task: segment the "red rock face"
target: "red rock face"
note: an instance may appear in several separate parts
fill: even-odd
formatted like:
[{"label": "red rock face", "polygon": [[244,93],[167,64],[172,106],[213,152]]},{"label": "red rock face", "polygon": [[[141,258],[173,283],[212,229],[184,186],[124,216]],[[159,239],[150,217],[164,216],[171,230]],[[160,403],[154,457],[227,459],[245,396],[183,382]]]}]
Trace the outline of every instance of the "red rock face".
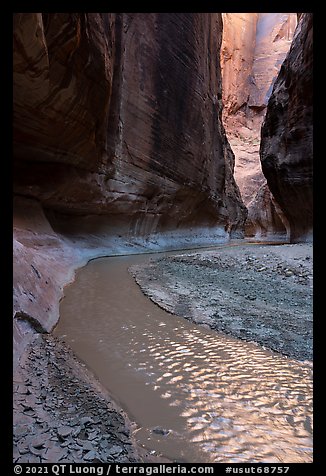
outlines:
[{"label": "red rock face", "polygon": [[35,198],[46,208],[66,213],[123,216],[130,225],[130,232],[142,234],[192,225],[221,226],[229,230],[242,229],[245,216],[245,210],[232,174],[234,156],[228,147],[221,119],[221,81],[218,57],[221,40],[222,23],[220,14],[181,13],[139,14],[16,14],[14,31],[14,116],[15,192]]},{"label": "red rock face", "polygon": [[312,82],[313,68],[313,15],[309,13],[301,14],[300,19],[291,48],[282,66],[274,86],[273,92],[269,101],[266,115],[262,130],[262,137],[260,151],[262,168],[270,189],[287,219],[289,223],[291,241],[299,241],[308,239],[312,230],[313,221],[312,216],[312,180],[313,142],[312,104],[313,86]]},{"label": "red rock face", "polygon": [[[252,234],[276,233],[280,233],[280,227],[276,224],[282,224],[281,216],[277,221],[266,222],[267,218],[272,218],[276,212],[265,187],[266,181],[261,169],[259,154],[260,131],[273,85],[281,65],[290,46],[297,20],[296,14],[282,13],[232,13],[223,15],[223,38],[221,54],[224,110],[223,115],[229,140],[236,157],[235,166],[235,177],[240,189],[242,197],[249,211],[250,222],[246,226],[246,232]],[[283,227],[283,234],[287,229]],[[255,225],[254,219],[258,220]]]},{"label": "red rock face", "polygon": [[221,63],[223,83],[223,99],[225,120],[236,113],[247,104],[253,65],[256,40],[256,31],[257,27],[258,13],[223,13],[223,34],[221,50]]},{"label": "red rock face", "polygon": [[263,119],[268,100],[281,65],[289,49],[297,22],[296,14],[282,13],[223,13],[223,37],[221,51],[221,61],[223,86],[224,119],[228,134],[233,135],[242,126],[255,131],[259,130]]}]

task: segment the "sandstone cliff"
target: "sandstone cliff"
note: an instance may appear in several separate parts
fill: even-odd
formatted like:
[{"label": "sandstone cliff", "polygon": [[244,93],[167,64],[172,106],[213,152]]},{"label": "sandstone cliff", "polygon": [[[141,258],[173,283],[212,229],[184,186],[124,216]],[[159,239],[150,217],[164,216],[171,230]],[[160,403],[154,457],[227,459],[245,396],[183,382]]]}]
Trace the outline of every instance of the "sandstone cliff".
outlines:
[{"label": "sandstone cliff", "polygon": [[312,200],[313,140],[312,106],[313,84],[313,14],[305,13],[301,17],[289,52],[282,66],[274,86],[268,105],[267,112],[262,129],[262,135],[260,151],[262,169],[270,189],[289,223],[290,241],[297,241],[309,239],[313,224],[312,211]]},{"label": "sandstone cliff", "polygon": [[[229,151],[221,119],[221,81],[218,57],[222,26],[220,14],[18,14],[15,19],[14,104],[15,192],[38,199],[45,208],[67,213],[112,215],[113,219],[124,216],[132,233],[141,234],[191,225],[220,226],[230,229],[242,228],[244,217],[244,209],[231,172],[233,157]],[[234,199],[226,204],[226,187]]]},{"label": "sandstone cliff", "polygon": [[223,37],[221,51],[221,63],[223,83],[223,97],[224,109],[223,113],[227,131],[230,136],[239,134],[239,128],[243,127],[253,131],[259,131],[274,82],[290,46],[297,22],[296,14],[292,13],[223,13]]},{"label": "sandstone cliff", "polygon": [[[262,173],[259,156],[260,129],[266,110],[267,103],[277,74],[290,46],[297,20],[295,13],[228,13],[223,15],[223,38],[221,56],[223,83],[224,120],[229,140],[236,157],[235,166],[235,177],[240,189],[242,197],[248,209],[250,221],[246,226],[246,233],[263,235],[267,233],[285,233],[287,229],[278,227],[272,228],[277,222],[266,223],[266,219],[271,218],[271,209],[276,213],[272,195],[267,199],[266,179]],[[282,224],[281,217],[276,221]],[[259,221],[253,222],[259,216]]]},{"label": "sandstone cliff", "polygon": [[254,59],[258,13],[222,13],[223,25],[223,34],[221,50],[221,63],[223,83],[223,92],[224,114],[226,122],[233,115],[237,113],[240,109],[246,106],[248,102]]},{"label": "sandstone cliff", "polygon": [[105,254],[167,248],[225,240],[233,233],[242,232],[246,211],[233,177],[234,156],[228,144],[221,118],[222,103],[219,55],[222,32],[221,14],[205,13],[86,13],[19,13],[14,17],[14,190],[18,198],[15,209],[14,287],[15,336],[18,349],[31,329],[49,332],[58,320],[58,304],[64,284],[73,277],[72,270],[92,257]]}]

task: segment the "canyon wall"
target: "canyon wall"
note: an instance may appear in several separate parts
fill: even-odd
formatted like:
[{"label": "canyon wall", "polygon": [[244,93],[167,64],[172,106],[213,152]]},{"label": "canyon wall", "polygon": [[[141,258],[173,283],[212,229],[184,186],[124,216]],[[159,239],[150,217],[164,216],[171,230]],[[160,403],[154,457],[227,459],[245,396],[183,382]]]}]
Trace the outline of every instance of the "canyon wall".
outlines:
[{"label": "canyon wall", "polygon": [[224,119],[227,125],[232,120],[233,116],[246,106],[248,102],[249,93],[251,86],[255,47],[256,43],[256,33],[258,17],[259,13],[222,13],[223,25],[223,33],[221,51],[221,61],[223,88]]},{"label": "canyon wall", "polygon": [[[287,233],[281,218],[269,222],[268,219],[278,214],[278,209],[274,199],[266,186],[266,180],[261,169],[259,154],[260,134],[261,125],[265,115],[267,105],[277,74],[290,46],[297,21],[296,13],[224,13],[223,18],[223,37],[221,53],[221,59],[223,83],[223,99],[224,105],[223,116],[229,140],[236,157],[235,166],[235,177],[245,204],[248,208],[248,219],[246,223],[246,234],[265,236],[269,234]],[[280,226],[274,227],[277,222]]]},{"label": "canyon wall", "polygon": [[16,194],[14,224],[14,283],[15,343],[17,349],[21,348],[28,334],[35,331],[50,332],[58,318],[58,305],[64,284],[73,278],[73,270],[91,257],[108,254],[161,249],[167,246],[166,232],[176,233],[168,238],[170,248],[203,243],[203,232],[214,242],[228,239],[231,233],[242,233],[246,210],[233,177],[234,155],[228,144],[221,118],[222,103],[219,55],[222,33],[221,13],[17,13],[14,18],[14,190]]},{"label": "canyon wall", "polygon": [[220,47],[222,26],[220,14],[163,13],[155,14],[18,14],[15,19],[14,88],[14,119],[15,193],[39,200],[46,209],[78,215],[100,214],[129,223],[129,233],[142,234],[188,226],[220,226],[230,230],[242,228],[245,211],[232,172],[234,158],[228,146],[221,119],[221,81],[218,57]]},{"label": "canyon wall", "polygon": [[227,132],[231,137],[245,131],[238,130],[242,127],[259,132],[266,110],[266,107],[276,78],[282,63],[289,49],[297,23],[297,17],[295,13],[223,13],[223,36],[221,50],[221,62],[223,86],[223,117]]},{"label": "canyon wall", "polygon": [[313,14],[305,13],[300,16],[299,23],[289,52],[282,66],[276,81],[269,101],[266,115],[262,129],[262,137],[260,150],[262,169],[270,189],[289,223],[291,241],[304,241],[311,238],[313,222],[313,200],[312,185],[313,163],[313,120],[312,116],[313,84]]}]

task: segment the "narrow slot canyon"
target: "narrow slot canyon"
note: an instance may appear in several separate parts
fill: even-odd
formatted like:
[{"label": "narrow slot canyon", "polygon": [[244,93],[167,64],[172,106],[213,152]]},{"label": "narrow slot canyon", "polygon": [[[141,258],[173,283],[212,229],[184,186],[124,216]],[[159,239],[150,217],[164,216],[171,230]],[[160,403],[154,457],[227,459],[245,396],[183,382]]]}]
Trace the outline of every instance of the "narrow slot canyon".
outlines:
[{"label": "narrow slot canyon", "polygon": [[245,236],[253,236],[259,239],[278,239],[286,241],[290,236],[290,232],[288,220],[272,194],[262,170],[259,153],[261,136],[261,127],[266,114],[268,101],[272,92],[273,86],[283,62],[290,47],[297,22],[297,13],[253,13],[235,14],[223,14],[223,37],[221,49],[222,82],[223,90],[223,120],[231,147],[235,155],[235,163],[234,176],[240,190],[242,198],[248,210],[248,215],[245,225]]},{"label": "narrow slot canyon", "polygon": [[312,169],[312,51],[313,13],[15,13],[14,18],[13,81],[13,189],[13,348],[14,376],[13,463],[71,463],[308,463],[312,463],[312,310],[313,274]]}]

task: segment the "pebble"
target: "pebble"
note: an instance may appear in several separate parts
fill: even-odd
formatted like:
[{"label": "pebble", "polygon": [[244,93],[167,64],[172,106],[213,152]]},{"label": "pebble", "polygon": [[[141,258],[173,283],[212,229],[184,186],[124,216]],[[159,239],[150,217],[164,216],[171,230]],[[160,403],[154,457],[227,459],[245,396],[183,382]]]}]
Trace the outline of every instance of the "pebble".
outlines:
[{"label": "pebble", "polygon": [[68,426],[62,426],[58,428],[57,432],[59,437],[65,438],[72,433],[72,428]]},{"label": "pebble", "polygon": [[72,436],[76,436],[80,433],[81,429],[81,427],[79,426],[75,427],[73,427],[72,430]]},{"label": "pebble", "polygon": [[59,462],[61,459],[67,455],[67,451],[65,448],[61,448],[56,446],[54,446],[50,448],[41,456],[45,459],[49,461],[47,462],[54,463]]},{"label": "pebble", "polygon": [[118,455],[123,452],[123,448],[119,447],[121,446],[114,445],[106,451],[110,455]]},{"label": "pebble", "polygon": [[41,435],[33,439],[31,443],[33,447],[38,449],[43,447],[45,442],[43,435]]},{"label": "pebble", "polygon": [[20,446],[18,448],[19,453],[22,455],[29,453],[29,449],[28,447]]},{"label": "pebble", "polygon": [[89,451],[84,457],[83,459],[86,461],[91,461],[95,459],[97,455],[94,451]]},{"label": "pebble", "polygon": [[64,448],[65,447],[70,446],[72,444],[72,440],[70,439],[71,440],[66,440],[62,443],[61,443],[60,447]]},{"label": "pebble", "polygon": [[30,431],[27,425],[18,425],[14,427],[14,434],[17,438],[21,438],[27,435],[29,432]]},{"label": "pebble", "polygon": [[162,435],[166,436],[165,435],[169,434],[170,431],[161,427],[156,427],[152,429],[152,432],[156,434]]},{"label": "pebble", "polygon": [[83,446],[82,444],[84,450],[90,451],[94,450],[94,448],[93,444],[86,440],[86,441],[83,442]]},{"label": "pebble", "polygon": [[33,454],[37,456],[39,456],[43,455],[44,451],[44,449],[39,449],[35,448],[31,443],[29,446],[29,451]]},{"label": "pebble", "polygon": [[86,426],[89,424],[94,424],[94,420],[92,418],[88,417],[84,417],[80,419],[80,424]]},{"label": "pebble", "polygon": [[94,432],[89,432],[88,437],[89,440],[93,440],[97,439],[98,435],[97,431],[92,431]]},{"label": "pebble", "polygon": [[19,384],[16,390],[17,392],[21,394],[25,394],[27,395],[31,394],[30,390],[23,384]]},{"label": "pebble", "polygon": [[105,449],[109,447],[109,444],[107,440],[102,440],[100,443],[100,447],[103,449]]}]

